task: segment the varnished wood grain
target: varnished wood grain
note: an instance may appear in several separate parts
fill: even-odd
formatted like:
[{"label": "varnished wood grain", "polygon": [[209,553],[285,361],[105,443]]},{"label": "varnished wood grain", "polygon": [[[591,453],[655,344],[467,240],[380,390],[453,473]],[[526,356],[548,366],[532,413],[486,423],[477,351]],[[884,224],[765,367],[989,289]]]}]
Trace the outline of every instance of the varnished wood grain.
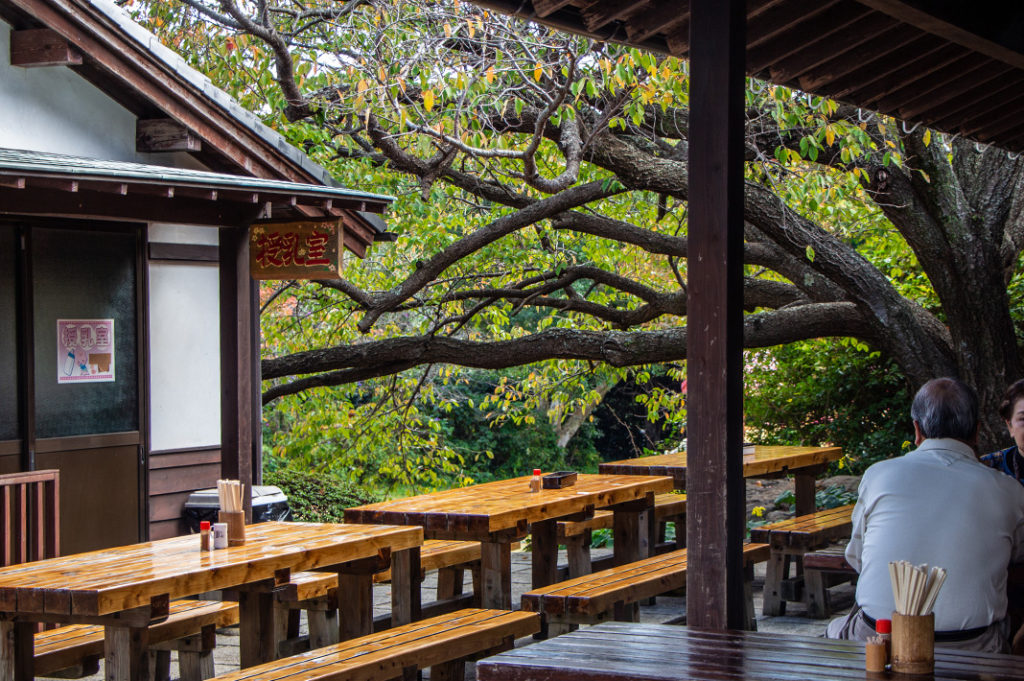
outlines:
[{"label": "varnished wood grain", "polygon": [[663,493],[671,490],[671,480],[658,476],[614,475],[580,475],[575,485],[560,489],[543,489],[537,493],[529,492],[529,476],[453,489],[347,509],[344,517],[347,523],[378,523],[422,525],[428,537],[461,539],[504,531],[514,531],[528,523],[567,516],[589,506],[600,508],[645,498],[648,493]]},{"label": "varnished wood grain", "polygon": [[53,605],[52,615],[103,615],[149,604],[153,596],[167,593],[171,598],[273,578],[280,569],[309,570],[374,557],[384,550],[401,550],[422,544],[422,528],[409,527],[267,522],[247,527],[247,541],[245,545],[208,552],[199,551],[199,538],[194,535],[109,549],[30,563],[0,569],[0,610],[27,614],[45,612],[48,605]]},{"label": "varnished wood grain", "polygon": [[[638,679],[649,681],[712,681],[756,679],[760,681],[835,681],[847,679],[859,681],[865,679],[863,643],[774,633],[704,631],[686,627],[643,624],[605,623],[482,660],[475,666],[478,681],[630,681]],[[1015,656],[939,649],[935,651],[935,678],[953,681],[1024,681],[1024,667]]]},{"label": "varnished wood grain", "polygon": [[[753,453],[743,455],[743,477],[758,477],[786,471],[795,472],[801,469],[829,463],[842,457],[842,449],[838,447],[818,447],[772,446],[755,445]],[[687,452],[650,456],[606,462],[599,465],[599,472],[608,474],[669,475],[675,480],[677,489],[685,489],[687,458]]]}]

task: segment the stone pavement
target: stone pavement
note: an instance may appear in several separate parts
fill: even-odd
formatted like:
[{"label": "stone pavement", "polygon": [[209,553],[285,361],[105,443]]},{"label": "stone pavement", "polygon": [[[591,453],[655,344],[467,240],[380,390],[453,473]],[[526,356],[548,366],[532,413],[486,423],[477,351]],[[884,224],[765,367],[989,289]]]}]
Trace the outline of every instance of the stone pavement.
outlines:
[{"label": "stone pavement", "polygon": [[[755,568],[754,601],[758,630],[782,633],[816,636],[823,634],[827,620],[812,620],[802,616],[802,604],[789,603],[787,607],[787,615],[780,617],[762,617],[761,612],[761,598],[764,575],[764,562]],[[640,618],[642,622],[659,623],[678,620],[685,615],[685,597],[662,596],[657,598],[654,605],[640,607]],[[220,673],[239,668],[238,631],[237,627],[218,631],[215,659],[216,670]],[[531,572],[529,551],[515,551],[512,555],[513,589],[513,603],[518,603],[520,595],[529,589]],[[848,612],[853,603],[853,588],[847,585],[832,588],[832,605],[837,614]],[[374,589],[375,614],[387,614],[390,610],[390,591],[388,585],[377,585]],[[436,582],[436,573],[431,573],[423,584],[424,602],[433,601]],[[171,678],[178,679],[176,654],[172,653]],[[610,549],[593,549],[595,558],[611,554]],[[87,678],[91,681],[103,681],[103,671],[101,663],[100,673]],[[473,664],[468,664],[467,669],[467,681],[474,679]],[[533,644],[534,640],[527,638],[516,642],[517,646]],[[472,588],[467,574],[467,592]],[[564,564],[566,560],[563,552],[560,562]]]}]

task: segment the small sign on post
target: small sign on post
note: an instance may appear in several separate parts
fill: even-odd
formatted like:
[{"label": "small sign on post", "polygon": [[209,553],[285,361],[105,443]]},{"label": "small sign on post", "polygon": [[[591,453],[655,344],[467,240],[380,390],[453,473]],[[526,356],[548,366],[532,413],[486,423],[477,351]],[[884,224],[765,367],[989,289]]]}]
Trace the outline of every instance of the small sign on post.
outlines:
[{"label": "small sign on post", "polygon": [[340,219],[334,222],[301,221],[285,223],[267,223],[251,225],[249,230],[250,244],[250,270],[252,278],[260,280],[313,279],[338,279],[342,268],[343,246],[343,227]]}]

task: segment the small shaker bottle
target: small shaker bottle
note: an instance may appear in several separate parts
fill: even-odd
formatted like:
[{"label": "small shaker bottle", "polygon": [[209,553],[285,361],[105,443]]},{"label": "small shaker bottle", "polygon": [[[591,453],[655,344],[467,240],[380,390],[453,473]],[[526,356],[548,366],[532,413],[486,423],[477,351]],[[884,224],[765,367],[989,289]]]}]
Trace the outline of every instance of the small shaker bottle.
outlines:
[{"label": "small shaker bottle", "polygon": [[200,547],[201,551],[208,551],[212,550],[211,531],[211,523],[208,521],[200,521]]},{"label": "small shaker bottle", "polygon": [[891,662],[891,652],[892,642],[891,638],[892,624],[891,619],[880,619],[876,621],[876,634],[881,637],[885,645],[885,659],[887,664]]},{"label": "small shaker bottle", "polygon": [[530,492],[540,492],[542,488],[541,469],[534,469],[532,477],[530,481]]},{"label": "small shaker bottle", "polygon": [[218,522],[213,524],[213,548],[217,549],[228,548],[228,528],[227,523],[222,523]]}]

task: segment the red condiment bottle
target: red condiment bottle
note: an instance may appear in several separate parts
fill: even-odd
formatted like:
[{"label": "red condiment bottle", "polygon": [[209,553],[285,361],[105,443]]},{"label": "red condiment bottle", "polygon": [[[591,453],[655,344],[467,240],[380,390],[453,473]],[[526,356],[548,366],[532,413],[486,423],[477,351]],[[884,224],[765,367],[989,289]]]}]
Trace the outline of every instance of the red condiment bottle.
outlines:
[{"label": "red condiment bottle", "polygon": [[200,547],[201,551],[208,551],[212,550],[211,525],[210,521],[200,521]]},{"label": "red condiment bottle", "polygon": [[891,663],[891,638],[892,622],[888,619],[880,619],[876,621],[876,632],[884,641],[886,652],[886,662],[887,664]]},{"label": "red condiment bottle", "polygon": [[534,469],[533,474],[530,483],[530,492],[537,492],[541,491],[542,487],[541,473],[541,469]]}]

